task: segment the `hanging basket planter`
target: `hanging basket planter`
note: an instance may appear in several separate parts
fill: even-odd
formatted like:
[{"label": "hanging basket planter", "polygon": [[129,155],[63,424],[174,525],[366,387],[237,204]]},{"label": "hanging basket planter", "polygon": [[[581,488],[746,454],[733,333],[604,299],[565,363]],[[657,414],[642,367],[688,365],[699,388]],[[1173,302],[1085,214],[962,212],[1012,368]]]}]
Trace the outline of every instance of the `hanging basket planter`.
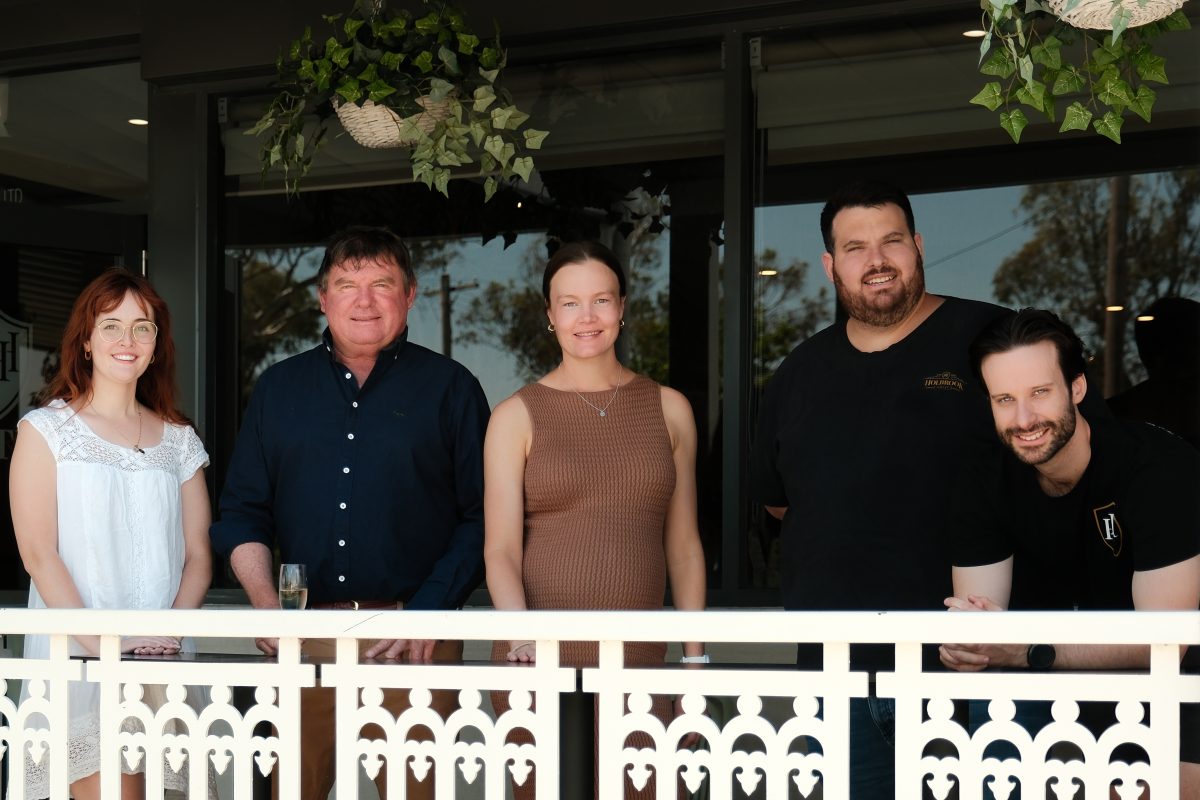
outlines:
[{"label": "hanging basket planter", "polygon": [[1115,21],[1127,14],[1128,18],[1124,27],[1136,27],[1163,19],[1181,8],[1185,0],[1045,0],[1047,7],[1063,21],[1077,28],[1100,30],[1113,30]]},{"label": "hanging basket planter", "polygon": [[426,137],[433,132],[438,122],[450,116],[450,106],[447,100],[434,101],[428,96],[417,98],[416,103],[426,110],[408,117],[402,117],[390,108],[375,103],[368,99],[360,106],[353,103],[343,103],[335,96],[332,101],[340,122],[356,143],[366,148],[381,149],[411,147],[419,142],[423,133]]}]

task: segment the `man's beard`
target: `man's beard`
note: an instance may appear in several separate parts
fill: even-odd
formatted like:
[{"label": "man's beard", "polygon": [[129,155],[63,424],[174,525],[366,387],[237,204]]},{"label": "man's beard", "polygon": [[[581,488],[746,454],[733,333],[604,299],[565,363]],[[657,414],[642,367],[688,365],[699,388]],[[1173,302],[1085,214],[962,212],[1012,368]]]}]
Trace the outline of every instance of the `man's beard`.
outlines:
[{"label": "man's beard", "polygon": [[889,265],[870,271],[862,276],[861,281],[877,275],[896,274],[895,291],[877,294],[870,301],[862,291],[853,294],[842,281],[834,263],[833,278],[838,300],[850,317],[870,326],[879,327],[890,327],[904,320],[920,302],[925,293],[923,258],[918,250],[915,270],[910,281],[904,283],[900,271]]},{"label": "man's beard", "polygon": [[[1074,435],[1077,423],[1075,406],[1069,401],[1062,415],[1055,420],[1043,421],[1027,429],[1011,428],[998,432],[1001,439],[1020,461],[1031,466],[1037,466],[1046,463],[1059,453]],[[1014,445],[1014,440],[1018,434],[1031,432],[1043,427],[1050,427],[1050,438],[1040,449],[1031,451],[1027,448],[1019,448]]]}]

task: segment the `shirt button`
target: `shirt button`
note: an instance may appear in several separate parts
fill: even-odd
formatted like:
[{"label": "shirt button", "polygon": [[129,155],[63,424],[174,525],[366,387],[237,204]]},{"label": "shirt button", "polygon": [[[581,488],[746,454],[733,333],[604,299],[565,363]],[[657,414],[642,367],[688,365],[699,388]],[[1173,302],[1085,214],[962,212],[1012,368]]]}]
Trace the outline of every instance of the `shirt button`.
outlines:
[{"label": "shirt button", "polygon": [[353,378],[352,377],[352,373],[348,372],[346,372],[344,377],[347,379]]},{"label": "shirt button", "polygon": [[350,468],[348,467],[344,467],[343,469],[343,473],[346,474],[347,474],[350,472]]},{"label": "shirt button", "polygon": [[344,575],[339,575],[338,578],[339,582],[345,582],[346,579]]},{"label": "shirt button", "polygon": [[339,504],[339,508],[343,510],[347,508],[347,503],[343,502]]},{"label": "shirt button", "polygon": [[353,433],[349,433],[347,436],[347,437],[349,440],[353,440],[355,438]]},{"label": "shirt button", "polygon": [[357,408],[358,406],[357,400],[352,402],[352,407]]},{"label": "shirt button", "polygon": [[342,547],[344,547],[346,543],[344,539],[342,539],[338,541],[338,545]]}]

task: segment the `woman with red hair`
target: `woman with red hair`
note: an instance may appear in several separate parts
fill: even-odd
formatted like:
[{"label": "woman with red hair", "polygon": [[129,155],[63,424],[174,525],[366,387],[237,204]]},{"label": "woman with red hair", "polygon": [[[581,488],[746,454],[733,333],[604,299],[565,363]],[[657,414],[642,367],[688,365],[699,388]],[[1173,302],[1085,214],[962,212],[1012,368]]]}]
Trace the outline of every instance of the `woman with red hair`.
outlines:
[{"label": "woman with red hair", "polygon": [[[23,563],[31,578],[29,608],[199,608],[212,578],[208,534],[210,510],[203,470],[209,459],[188,419],[175,408],[174,355],[168,307],[146,279],[121,268],[110,269],[88,285],[76,301],[63,335],[59,372],[42,394],[44,405],[28,413],[20,422],[10,470],[10,500],[15,533]],[[69,771],[73,798],[99,798],[100,741],[98,684],[70,683]],[[142,654],[171,654],[180,651],[181,641],[170,637],[123,637],[121,651]],[[48,797],[48,758],[36,764],[25,758],[24,798]],[[122,798],[144,797],[143,765],[137,774],[122,775]],[[48,658],[48,636],[27,636],[25,657]],[[74,654],[98,654],[98,637],[76,636],[71,645]],[[186,789],[181,776],[167,769],[165,777],[170,788]]]}]

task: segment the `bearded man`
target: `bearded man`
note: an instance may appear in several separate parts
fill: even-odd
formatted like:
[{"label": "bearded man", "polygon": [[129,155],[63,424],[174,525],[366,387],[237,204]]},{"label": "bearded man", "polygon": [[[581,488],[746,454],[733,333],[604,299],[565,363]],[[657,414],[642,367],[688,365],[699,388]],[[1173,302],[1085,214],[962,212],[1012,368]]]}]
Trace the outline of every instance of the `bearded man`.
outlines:
[{"label": "bearded man", "polygon": [[[780,366],[763,397],[752,457],[752,492],[782,524],[781,582],[783,607],[790,610],[924,610],[940,608],[950,586],[950,559],[946,547],[947,515],[954,475],[968,462],[996,449],[987,405],[970,369],[966,348],[980,330],[1005,310],[993,305],[926,293],[922,237],[916,232],[911,204],[903,191],[883,183],[868,182],[846,186],[829,199],[822,212],[823,264],[846,316],[799,345]],[[894,797],[894,701],[875,697],[873,679],[871,697],[851,702],[851,795],[853,799]],[[851,668],[872,672],[891,669],[895,659],[889,646],[852,646]],[[820,646],[800,646],[798,665],[820,669]],[[936,650],[930,648],[926,662],[938,669]]]},{"label": "bearded man", "polygon": [[[999,459],[979,465],[964,478],[954,514],[954,595],[944,603],[957,610],[1196,610],[1200,603],[1200,452],[1165,430],[1142,422],[1114,419],[1079,408],[1088,391],[1082,343],[1070,327],[1049,311],[1026,309],[998,320],[983,331],[970,349],[972,362],[987,392],[997,433],[1007,452]],[[945,644],[941,649],[941,660],[953,670],[972,671],[993,667],[1028,669],[1128,669],[1149,667],[1148,646],[1033,644],[1006,645]],[[1193,704],[1181,708],[1181,797],[1200,797],[1200,715]],[[1112,723],[1112,712],[1100,704],[1084,704],[1081,719],[1097,733]],[[1185,657],[1185,670],[1194,671],[1196,656]]]}]

